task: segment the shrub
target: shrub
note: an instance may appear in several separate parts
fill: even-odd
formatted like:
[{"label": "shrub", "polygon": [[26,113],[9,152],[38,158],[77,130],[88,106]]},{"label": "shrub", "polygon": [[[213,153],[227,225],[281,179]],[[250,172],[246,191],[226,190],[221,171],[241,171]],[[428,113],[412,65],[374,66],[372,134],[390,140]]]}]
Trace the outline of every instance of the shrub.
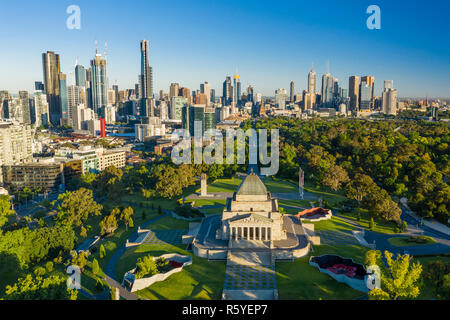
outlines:
[{"label": "shrub", "polygon": [[46,269],[50,274],[53,270],[54,266],[53,262],[49,261],[46,263]]}]

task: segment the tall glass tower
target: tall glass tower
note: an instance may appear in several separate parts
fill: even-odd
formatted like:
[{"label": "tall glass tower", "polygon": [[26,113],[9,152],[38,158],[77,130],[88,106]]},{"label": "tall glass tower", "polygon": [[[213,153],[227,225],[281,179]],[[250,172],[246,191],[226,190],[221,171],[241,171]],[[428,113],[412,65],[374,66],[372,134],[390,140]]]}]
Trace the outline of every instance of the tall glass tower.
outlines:
[{"label": "tall glass tower", "polygon": [[43,67],[43,73],[44,79],[45,89],[47,96],[47,100],[49,105],[50,121],[53,126],[59,126],[62,113],[61,109],[60,96],[60,56],[51,51],[48,51],[42,55]]},{"label": "tall glass tower", "polygon": [[76,86],[82,87],[86,87],[86,71],[83,65],[76,65],[75,70],[75,80]]},{"label": "tall glass tower", "polygon": [[102,116],[102,112],[107,105],[107,91],[108,87],[107,70],[107,61],[102,58],[101,54],[96,54],[95,59],[90,61],[91,69],[91,82],[92,102],[92,106],[95,114]]}]

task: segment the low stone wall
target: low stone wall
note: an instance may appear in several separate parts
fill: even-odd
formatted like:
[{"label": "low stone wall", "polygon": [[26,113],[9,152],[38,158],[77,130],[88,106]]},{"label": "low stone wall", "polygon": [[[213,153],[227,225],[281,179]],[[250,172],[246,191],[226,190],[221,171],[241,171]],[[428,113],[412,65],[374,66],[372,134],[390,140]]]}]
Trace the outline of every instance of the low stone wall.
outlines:
[{"label": "low stone wall", "polygon": [[[175,268],[166,273],[162,273],[146,278],[139,279],[135,279],[132,284],[130,291],[134,292],[142,290],[148,287],[157,282],[164,281],[169,277],[174,274],[182,271],[184,267],[188,266],[192,264],[192,257],[188,256],[178,255],[180,254],[166,254],[159,257],[155,257],[152,259],[156,260],[159,258],[163,258],[170,261],[173,261],[184,264],[179,268]],[[136,267],[126,273],[124,276],[124,279],[131,274],[134,276],[134,272],[136,271]],[[124,286],[125,279],[122,284]]]},{"label": "low stone wall", "polygon": [[[315,257],[311,257],[309,263],[310,265],[315,267],[319,269],[320,272],[327,274],[336,280],[336,281],[347,284],[347,285],[356,290],[360,291],[364,293],[368,293],[370,291],[367,287],[367,276],[365,276],[363,280],[358,279],[349,277],[344,274],[336,274],[326,269],[322,268],[316,263],[311,260]],[[348,259],[352,261],[354,264],[353,259],[349,258],[342,258],[344,259]]]},{"label": "low stone wall", "polygon": [[363,230],[359,231],[355,231],[353,230],[352,232],[354,236],[361,245],[369,248],[375,250],[376,248],[376,246],[374,244],[370,244],[365,240],[364,235],[365,235],[365,231]]},{"label": "low stone wall", "polygon": [[328,220],[332,218],[332,213],[330,209],[330,212],[328,214],[324,215],[318,215],[314,217],[310,218],[301,218],[299,219],[303,222],[316,222]]}]

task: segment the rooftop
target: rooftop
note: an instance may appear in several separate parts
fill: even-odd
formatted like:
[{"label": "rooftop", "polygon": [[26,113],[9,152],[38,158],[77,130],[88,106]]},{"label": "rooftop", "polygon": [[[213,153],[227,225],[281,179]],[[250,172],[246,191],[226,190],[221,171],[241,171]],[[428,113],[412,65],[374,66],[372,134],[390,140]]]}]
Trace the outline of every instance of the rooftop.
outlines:
[{"label": "rooftop", "polygon": [[238,188],[237,195],[267,195],[268,192],[266,187],[259,177],[259,176],[252,172],[252,173],[247,176]]}]

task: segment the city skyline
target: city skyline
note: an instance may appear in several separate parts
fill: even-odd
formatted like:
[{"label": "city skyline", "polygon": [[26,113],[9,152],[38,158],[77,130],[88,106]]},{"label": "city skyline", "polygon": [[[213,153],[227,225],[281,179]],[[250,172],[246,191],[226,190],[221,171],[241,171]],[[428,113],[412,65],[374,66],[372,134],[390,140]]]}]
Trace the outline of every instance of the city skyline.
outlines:
[{"label": "city skyline", "polygon": [[[141,72],[139,42],[144,39],[149,40],[149,55],[150,65],[153,69],[154,93],[167,92],[171,83],[176,82],[193,90],[198,89],[201,83],[208,82],[216,92],[221,92],[223,82],[227,76],[233,76],[235,68],[239,70],[242,89],[250,85],[265,96],[273,96],[277,88],[289,88],[290,81],[295,81],[296,95],[307,89],[307,78],[313,62],[319,80],[326,72],[326,63],[330,60],[330,73],[343,88],[348,88],[349,77],[370,75],[375,78],[375,95],[381,96],[384,80],[393,80],[400,97],[449,97],[450,80],[446,76],[450,70],[450,64],[446,56],[450,50],[448,43],[440,40],[438,49],[433,49],[432,45],[448,27],[433,21],[427,25],[411,26],[409,33],[415,33],[414,43],[406,42],[407,38],[412,39],[404,27],[394,31],[403,20],[392,12],[415,14],[419,8],[425,15],[429,10],[412,5],[390,4],[381,0],[382,30],[368,30],[365,24],[367,18],[365,1],[353,7],[346,3],[336,7],[336,14],[344,14],[343,19],[351,14],[356,21],[336,21],[334,28],[329,24],[319,26],[312,21],[324,19],[322,12],[314,4],[284,2],[269,15],[267,1],[252,7],[253,1],[243,4],[235,14],[228,7],[219,3],[172,7],[171,15],[182,18],[182,11],[188,16],[193,9],[200,10],[198,14],[211,10],[211,16],[217,18],[216,27],[206,28],[212,17],[206,19],[203,26],[197,23],[187,26],[188,30],[178,29],[180,22],[170,27],[158,17],[145,23],[137,22],[131,30],[128,26],[110,28],[113,21],[121,16],[131,19],[141,16],[140,9],[148,8],[147,4],[138,3],[131,9],[112,3],[107,15],[93,19],[98,6],[79,0],[82,16],[81,30],[68,30],[65,25],[67,3],[63,2],[51,8],[49,2],[43,1],[40,6],[30,3],[29,10],[39,10],[43,21],[34,21],[43,36],[31,39],[30,21],[20,26],[11,19],[20,6],[11,6],[12,14],[2,21],[9,24],[1,33],[7,39],[12,39],[15,50],[6,50],[0,54],[0,68],[8,77],[0,77],[0,88],[15,93],[22,90],[33,91],[34,81],[43,81],[41,58],[42,52],[53,51],[61,57],[61,72],[68,75],[72,73],[75,61],[87,68],[95,53],[95,39],[101,44],[108,41],[108,71],[109,85],[117,83],[120,89],[133,88]],[[290,42],[308,43],[308,37],[315,39],[307,49],[295,52],[299,45],[294,43],[279,47],[285,40],[285,31],[300,34]],[[228,17],[243,17],[247,15],[255,17],[255,21],[241,21],[239,30],[224,21]],[[295,8],[300,5],[311,12],[311,17],[306,17],[304,10],[298,11],[298,18],[293,16],[285,7]],[[221,35],[225,43],[234,35],[238,40],[239,49],[235,50],[236,44],[225,44],[216,40]],[[204,51],[197,45],[202,42],[192,36],[200,31],[204,30]],[[269,27],[259,22],[260,18],[268,18],[275,23]],[[47,21],[44,16],[57,14],[60,18],[55,21]],[[156,1],[151,5],[164,11],[165,5]],[[332,49],[326,50],[326,43],[334,45]],[[223,16],[219,17],[216,12],[223,9]],[[246,37],[245,29],[249,31],[247,42],[243,43]],[[232,34],[225,33],[222,27],[226,27]],[[336,35],[342,35],[342,39],[337,42]],[[22,45],[27,45],[27,50],[20,50]],[[155,24],[159,26],[156,31],[151,29]],[[424,35],[433,28],[435,33]],[[309,36],[305,36],[308,30],[314,32]],[[132,29],[140,30],[136,34],[131,33]],[[336,34],[330,35],[330,30],[336,30]],[[74,80],[68,76],[68,85]],[[281,31],[280,39],[274,36]],[[99,51],[104,53],[100,44]]]}]

